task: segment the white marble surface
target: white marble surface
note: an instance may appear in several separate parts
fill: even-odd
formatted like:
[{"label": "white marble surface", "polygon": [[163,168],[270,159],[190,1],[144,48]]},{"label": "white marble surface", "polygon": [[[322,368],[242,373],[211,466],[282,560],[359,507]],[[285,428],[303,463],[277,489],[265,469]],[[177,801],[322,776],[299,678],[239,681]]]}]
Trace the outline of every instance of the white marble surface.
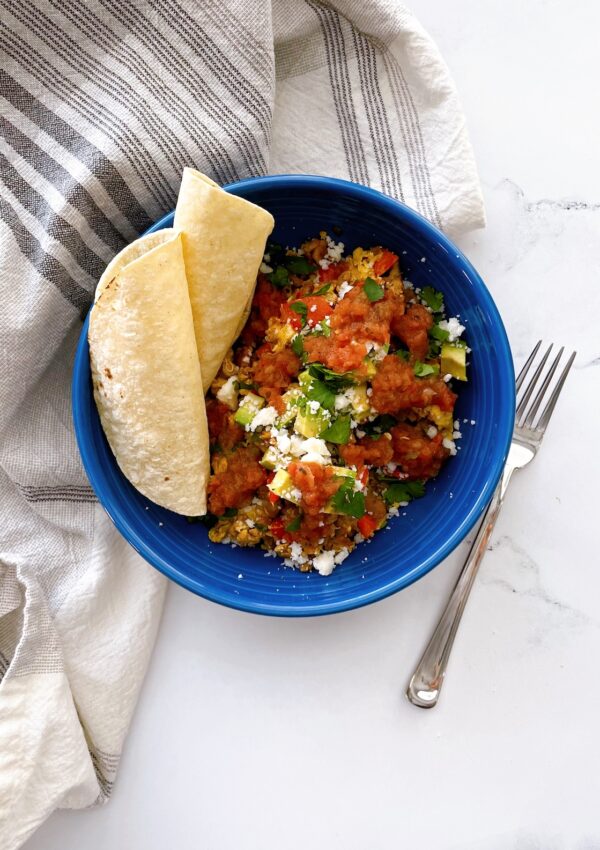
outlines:
[{"label": "white marble surface", "polygon": [[435,622],[465,554],[464,546],[424,580],[376,606],[331,618],[297,621],[260,618],[225,610],[171,586],[156,652],[128,741],[112,802],[98,811],[56,813],[27,844],[28,850],[199,850],[340,848],[358,850],[420,846],[440,850],[592,850],[600,849],[599,758],[600,557],[598,552],[600,375],[600,121],[598,103],[600,11],[589,0],[455,0],[413,0],[413,8],[438,41],[459,86],[477,154],[487,203],[488,228],[461,243],[489,284],[505,318],[518,364],[538,337],[550,337],[580,352],[539,459],[515,479],[462,625],[440,705],[430,713],[414,708],[402,697],[407,678]]}]

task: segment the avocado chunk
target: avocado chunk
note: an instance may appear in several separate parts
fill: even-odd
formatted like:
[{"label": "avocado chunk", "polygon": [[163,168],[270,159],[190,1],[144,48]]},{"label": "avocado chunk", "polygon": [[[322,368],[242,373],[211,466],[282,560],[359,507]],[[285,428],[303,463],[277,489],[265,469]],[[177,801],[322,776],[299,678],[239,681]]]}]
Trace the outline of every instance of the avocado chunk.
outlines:
[{"label": "avocado chunk", "polygon": [[303,409],[298,409],[294,423],[294,431],[298,434],[307,438],[319,436],[323,430],[327,428],[331,423],[331,418],[328,412],[322,408],[318,409],[314,414],[307,406]]},{"label": "avocado chunk", "polygon": [[249,425],[252,421],[254,417],[265,404],[265,399],[253,393],[247,393],[243,398],[234,417],[235,422],[243,426]]},{"label": "avocado chunk", "polygon": [[297,413],[297,401],[302,395],[301,391],[295,387],[286,391],[282,396],[282,400],[286,406],[285,411],[280,416],[278,421],[279,427],[286,427],[294,421]]},{"label": "avocado chunk", "polygon": [[462,346],[458,346],[444,341],[441,348],[441,373],[450,375],[458,380],[467,381],[466,366],[466,348]]},{"label": "avocado chunk", "polygon": [[291,477],[286,470],[280,469],[276,473],[272,480],[267,486],[269,490],[281,498],[285,499],[295,504],[299,504],[301,500],[299,492],[295,486]]}]

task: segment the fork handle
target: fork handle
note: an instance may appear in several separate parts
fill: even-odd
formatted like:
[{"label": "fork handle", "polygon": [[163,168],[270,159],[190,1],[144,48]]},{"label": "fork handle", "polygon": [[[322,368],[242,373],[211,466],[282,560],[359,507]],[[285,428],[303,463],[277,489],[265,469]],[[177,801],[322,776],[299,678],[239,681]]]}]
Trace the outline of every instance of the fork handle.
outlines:
[{"label": "fork handle", "polygon": [[503,499],[514,468],[506,464],[502,477],[492,497],[466,561],[439,622],[412,676],[407,689],[407,697],[415,705],[422,708],[431,708],[437,704],[444,679],[449,658],[460,621],[480,564],[484,555],[502,505]]}]

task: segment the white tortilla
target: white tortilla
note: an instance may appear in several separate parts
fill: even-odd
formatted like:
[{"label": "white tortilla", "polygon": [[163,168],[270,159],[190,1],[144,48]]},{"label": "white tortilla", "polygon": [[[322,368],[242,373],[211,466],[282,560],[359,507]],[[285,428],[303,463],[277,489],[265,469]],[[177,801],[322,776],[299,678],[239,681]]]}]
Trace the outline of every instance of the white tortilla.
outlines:
[{"label": "white tortilla", "polygon": [[[121,470],[138,490],[157,504],[181,514],[196,516],[206,513],[206,489],[209,473],[209,441],[201,376],[180,236],[161,231],[130,247],[130,262],[123,262],[123,255],[115,259],[112,272],[107,275],[91,313],[89,331],[90,358],[95,399],[104,431]],[[155,243],[155,247],[142,253],[139,249]]]},{"label": "white tortilla", "polygon": [[172,239],[175,231],[171,228],[167,228],[162,230],[142,236],[122,249],[109,263],[100,278],[95,291],[95,300],[97,300],[109,281],[123,268],[149,251],[158,246]]},{"label": "white tortilla", "polygon": [[243,199],[225,192],[213,181],[191,168],[185,168],[175,214],[174,228],[182,234],[184,256],[197,345],[205,393],[218,372],[225,355],[241,330],[248,312],[267,238],[274,226],[274,219],[267,211]]}]

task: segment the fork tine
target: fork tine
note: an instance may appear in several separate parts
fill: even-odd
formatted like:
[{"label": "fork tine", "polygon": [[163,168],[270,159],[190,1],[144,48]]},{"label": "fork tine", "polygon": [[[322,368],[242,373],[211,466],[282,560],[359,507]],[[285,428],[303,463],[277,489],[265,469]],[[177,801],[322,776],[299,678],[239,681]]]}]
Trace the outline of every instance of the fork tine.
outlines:
[{"label": "fork tine", "polygon": [[545,365],[554,344],[551,344],[543,356],[535,372],[530,380],[516,411],[516,421],[518,422],[525,411],[526,407]]},{"label": "fork tine", "polygon": [[524,365],[521,370],[516,380],[516,391],[518,392],[528,372],[530,367],[533,362],[542,343],[542,340],[539,340],[535,346],[529,357]]},{"label": "fork tine", "polygon": [[554,410],[557,401],[573,362],[576,356],[575,350],[571,355],[543,411],[536,428],[538,430],[544,431],[546,428]]},{"label": "fork tine", "polygon": [[534,419],[544,397],[546,391],[558,366],[559,362],[564,351],[564,347],[562,347],[554,360],[543,382],[536,395],[523,423],[523,427],[532,427]]}]

